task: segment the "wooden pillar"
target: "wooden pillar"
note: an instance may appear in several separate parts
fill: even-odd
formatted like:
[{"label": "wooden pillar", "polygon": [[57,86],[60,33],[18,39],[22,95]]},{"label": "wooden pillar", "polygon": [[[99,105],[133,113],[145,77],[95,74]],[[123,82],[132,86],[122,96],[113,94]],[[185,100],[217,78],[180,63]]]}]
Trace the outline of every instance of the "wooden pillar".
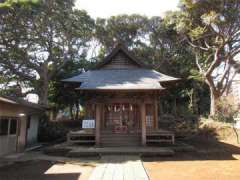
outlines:
[{"label": "wooden pillar", "polygon": [[141,142],[144,147],[146,144],[146,106],[144,102],[142,102],[140,106],[141,108],[140,107],[141,115],[141,132],[142,130],[141,135],[142,135],[141,138]]},{"label": "wooden pillar", "polygon": [[154,102],[154,106],[155,118],[155,129],[158,129],[158,99],[159,101],[158,96],[155,96]]},{"label": "wooden pillar", "polygon": [[19,126],[20,126],[19,129],[17,143],[17,152],[23,152],[26,146],[27,126],[27,117],[25,116],[21,117],[20,117],[19,121],[20,119]]},{"label": "wooden pillar", "polygon": [[100,133],[101,119],[101,105],[102,104],[98,103],[96,105],[96,116],[95,131],[95,142],[96,146],[99,146],[100,144]]}]

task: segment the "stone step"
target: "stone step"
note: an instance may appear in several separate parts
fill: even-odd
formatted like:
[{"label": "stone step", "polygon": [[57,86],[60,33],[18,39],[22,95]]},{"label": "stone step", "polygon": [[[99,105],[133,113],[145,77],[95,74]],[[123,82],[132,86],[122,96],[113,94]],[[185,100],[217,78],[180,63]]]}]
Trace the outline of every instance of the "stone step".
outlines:
[{"label": "stone step", "polygon": [[175,151],[169,148],[161,147],[146,147],[136,146],[134,147],[104,147],[100,148],[88,147],[82,147],[76,148],[70,151],[67,155],[67,156],[72,157],[94,156],[109,155],[132,155],[151,156],[173,156]]}]

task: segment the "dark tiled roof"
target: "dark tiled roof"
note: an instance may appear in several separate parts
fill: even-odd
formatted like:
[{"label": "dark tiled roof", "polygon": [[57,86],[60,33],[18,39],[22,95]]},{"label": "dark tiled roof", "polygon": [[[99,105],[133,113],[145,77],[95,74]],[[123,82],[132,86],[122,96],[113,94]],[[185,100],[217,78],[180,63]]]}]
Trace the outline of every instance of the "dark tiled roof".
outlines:
[{"label": "dark tiled roof", "polygon": [[94,70],[85,72],[71,78],[69,78],[62,81],[66,82],[70,82],[81,83],[80,87],[77,89],[164,89],[160,84],[161,82],[172,81],[178,80],[178,79],[158,72],[154,70],[146,69],[117,69],[113,70]]},{"label": "dark tiled roof", "polygon": [[[108,56],[93,69],[67,79],[62,80],[63,82],[78,83],[81,85],[78,89],[92,90],[96,89],[109,90],[158,90],[165,89],[161,86],[161,82],[166,82],[179,80],[179,79],[160,73],[154,70],[143,64],[141,60],[138,59],[121,44],[119,44]],[[106,65],[112,63],[112,62],[119,52],[121,52],[125,54],[129,63],[134,63],[138,65],[134,68],[130,68],[126,66],[120,66],[119,67],[119,63],[126,63],[120,59],[122,62],[117,62],[118,64],[106,69]],[[116,58],[114,62],[116,63]]]}]

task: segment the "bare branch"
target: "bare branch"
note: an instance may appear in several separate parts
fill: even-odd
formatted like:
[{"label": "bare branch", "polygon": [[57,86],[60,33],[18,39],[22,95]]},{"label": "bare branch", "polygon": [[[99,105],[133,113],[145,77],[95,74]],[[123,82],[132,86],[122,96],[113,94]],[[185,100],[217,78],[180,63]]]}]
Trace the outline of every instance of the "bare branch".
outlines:
[{"label": "bare branch", "polygon": [[217,48],[214,54],[214,59],[207,71],[206,74],[206,76],[210,75],[213,71],[215,67],[219,64],[221,59],[220,58],[220,53],[221,47],[219,48]]},{"label": "bare branch", "polygon": [[199,58],[197,54],[195,56],[195,60],[197,61],[195,61],[198,68],[201,74],[203,74],[204,73],[202,68],[200,64],[199,63]]},{"label": "bare branch", "polygon": [[210,49],[208,48],[204,48],[206,47],[199,46],[193,43],[187,38],[187,40],[188,44],[194,48],[198,48],[202,50],[207,51]]}]

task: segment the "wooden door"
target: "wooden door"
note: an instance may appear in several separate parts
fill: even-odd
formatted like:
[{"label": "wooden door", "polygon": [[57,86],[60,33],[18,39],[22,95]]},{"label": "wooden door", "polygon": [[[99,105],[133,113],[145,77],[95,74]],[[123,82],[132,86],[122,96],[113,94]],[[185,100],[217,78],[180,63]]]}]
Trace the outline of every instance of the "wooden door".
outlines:
[{"label": "wooden door", "polygon": [[104,114],[105,112],[104,118],[105,116],[104,123],[104,128],[113,132],[114,133],[132,133],[138,129],[139,127],[139,123],[138,106],[134,104],[126,103],[113,103],[109,104],[106,104],[104,108]]}]

